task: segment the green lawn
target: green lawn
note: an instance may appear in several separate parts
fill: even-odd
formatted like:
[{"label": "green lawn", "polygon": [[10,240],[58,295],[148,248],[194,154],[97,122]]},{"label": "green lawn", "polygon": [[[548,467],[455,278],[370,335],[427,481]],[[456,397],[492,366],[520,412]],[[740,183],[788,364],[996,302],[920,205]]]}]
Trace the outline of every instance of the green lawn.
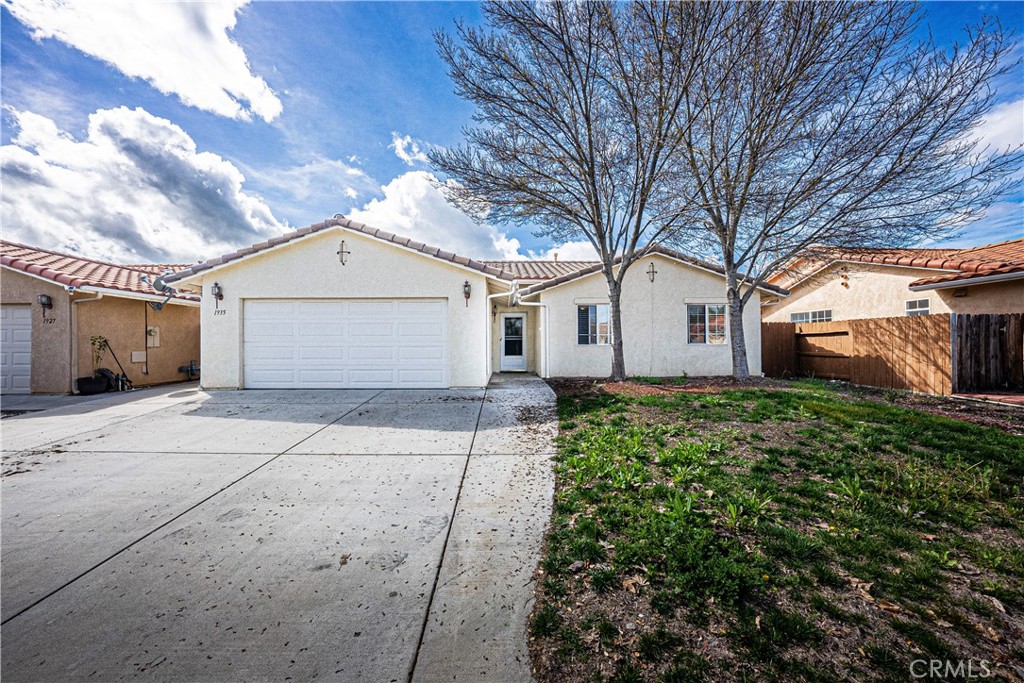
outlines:
[{"label": "green lawn", "polygon": [[990,428],[845,395],[811,381],[783,389],[741,389],[702,394],[677,392],[633,398],[587,390],[559,396],[560,437],[555,506],[531,629],[532,664],[540,681],[764,681],[909,680],[912,660],[973,660],[975,674],[984,663],[994,680],[1019,680],[1024,667],[1024,438]]}]

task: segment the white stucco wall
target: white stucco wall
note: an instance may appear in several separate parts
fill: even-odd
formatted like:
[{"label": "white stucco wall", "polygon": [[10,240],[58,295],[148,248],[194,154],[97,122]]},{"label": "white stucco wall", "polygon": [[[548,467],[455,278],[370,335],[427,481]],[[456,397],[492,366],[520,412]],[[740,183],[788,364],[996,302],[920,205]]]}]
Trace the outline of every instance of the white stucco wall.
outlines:
[{"label": "white stucco wall", "polygon": [[812,276],[802,283],[793,287],[790,296],[763,309],[763,321],[768,322],[789,322],[792,313],[831,309],[833,321],[905,316],[907,300],[929,299],[929,312],[933,314],[954,313],[995,313],[1018,312],[1024,309],[1024,281],[967,287],[966,296],[954,297],[952,289],[911,292],[908,285],[919,279],[944,275],[950,272],[917,268],[855,263],[837,263]]},{"label": "white stucco wall", "polygon": [[[439,298],[448,300],[450,381],[452,386],[485,386],[489,378],[486,332],[490,319],[486,300],[487,280],[484,274],[341,228],[335,228],[225,266],[200,278],[204,293],[201,318],[202,384],[204,388],[243,388],[242,330],[245,299]],[[217,305],[208,292],[215,281],[223,288],[224,298]],[[349,253],[346,265],[341,265],[337,253],[342,238]],[[467,307],[463,294],[463,282],[471,282],[472,294]]]},{"label": "white stucco wall", "polygon": [[[622,307],[623,340],[627,375],[636,376],[703,376],[732,374],[732,362],[729,344],[688,344],[686,332],[686,304],[724,304],[726,300],[724,278],[660,255],[654,255],[631,265],[623,284]],[[609,376],[611,368],[611,346],[577,344],[577,305],[608,303],[607,285],[603,275],[599,273],[541,292],[538,299],[548,307],[550,340],[548,373],[553,377],[589,376],[596,377]],[[755,291],[744,310],[744,327],[750,373],[761,373],[760,342],[760,294]],[[657,272],[654,283],[650,282],[647,270],[653,260]]]}]

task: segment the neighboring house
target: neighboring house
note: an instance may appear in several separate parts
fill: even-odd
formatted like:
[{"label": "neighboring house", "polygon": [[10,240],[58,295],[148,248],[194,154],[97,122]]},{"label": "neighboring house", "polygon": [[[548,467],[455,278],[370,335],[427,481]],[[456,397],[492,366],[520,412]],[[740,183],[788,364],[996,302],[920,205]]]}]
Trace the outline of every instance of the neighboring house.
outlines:
[{"label": "neighboring house", "polygon": [[761,314],[764,322],[816,322],[951,313],[1008,313],[1024,311],[1024,238],[967,249],[852,249],[816,250],[812,256],[795,259],[768,282],[790,289],[791,295],[783,300],[765,299]]},{"label": "neighboring house", "polygon": [[[199,303],[197,297],[176,296],[156,310],[167,297],[157,293],[142,277],[152,280],[165,271],[181,270],[184,265],[117,265],[4,241],[0,243],[0,328],[2,393],[68,393],[75,390],[74,379],[93,375],[91,337],[104,336],[129,377],[137,387],[187,379],[178,368],[199,359]],[[116,372],[120,371],[108,351],[102,365]]]},{"label": "neighboring house", "polygon": [[[599,265],[588,262],[484,262],[466,258],[342,218],[335,218],[194,266],[166,278],[171,285],[202,291],[202,384],[206,388],[484,387],[493,371],[529,371],[544,376],[608,376],[611,366],[607,288]],[[660,247],[631,268],[625,279],[622,303],[627,373],[635,375],[718,375],[731,373],[723,275],[718,267]],[[745,324],[751,373],[760,373],[759,294],[752,294]],[[769,286],[773,296],[785,292]]]}]

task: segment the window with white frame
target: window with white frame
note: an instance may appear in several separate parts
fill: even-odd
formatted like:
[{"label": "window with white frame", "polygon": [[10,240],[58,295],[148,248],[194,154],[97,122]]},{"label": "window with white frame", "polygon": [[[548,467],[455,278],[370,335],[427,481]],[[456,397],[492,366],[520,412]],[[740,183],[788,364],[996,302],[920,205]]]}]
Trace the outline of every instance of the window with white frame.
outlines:
[{"label": "window with white frame", "polygon": [[930,309],[930,304],[928,299],[920,299],[916,300],[910,300],[906,301],[906,316],[924,316],[929,315]]},{"label": "window with white frame", "polygon": [[689,304],[687,308],[687,328],[688,344],[724,344],[726,340],[725,326],[726,322],[726,306],[722,304]]},{"label": "window with white frame", "polygon": [[578,345],[607,345],[611,343],[611,336],[610,313],[608,304],[597,304],[593,305],[578,305]]},{"label": "window with white frame", "polygon": [[803,323],[826,322],[832,321],[832,309],[821,310],[811,311],[795,313],[791,314],[791,322],[796,323]]}]

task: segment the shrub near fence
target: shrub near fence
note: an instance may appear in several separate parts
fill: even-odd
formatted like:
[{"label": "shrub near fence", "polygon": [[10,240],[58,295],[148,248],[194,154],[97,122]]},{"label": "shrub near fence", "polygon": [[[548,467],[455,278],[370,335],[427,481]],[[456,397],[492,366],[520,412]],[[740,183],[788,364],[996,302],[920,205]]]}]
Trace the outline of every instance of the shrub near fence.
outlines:
[{"label": "shrub near fence", "polygon": [[845,380],[864,385],[903,389],[935,394],[951,394],[950,315],[939,315],[855,320],[821,323],[762,323],[762,365],[766,375],[779,377],[790,376],[809,376]]}]

